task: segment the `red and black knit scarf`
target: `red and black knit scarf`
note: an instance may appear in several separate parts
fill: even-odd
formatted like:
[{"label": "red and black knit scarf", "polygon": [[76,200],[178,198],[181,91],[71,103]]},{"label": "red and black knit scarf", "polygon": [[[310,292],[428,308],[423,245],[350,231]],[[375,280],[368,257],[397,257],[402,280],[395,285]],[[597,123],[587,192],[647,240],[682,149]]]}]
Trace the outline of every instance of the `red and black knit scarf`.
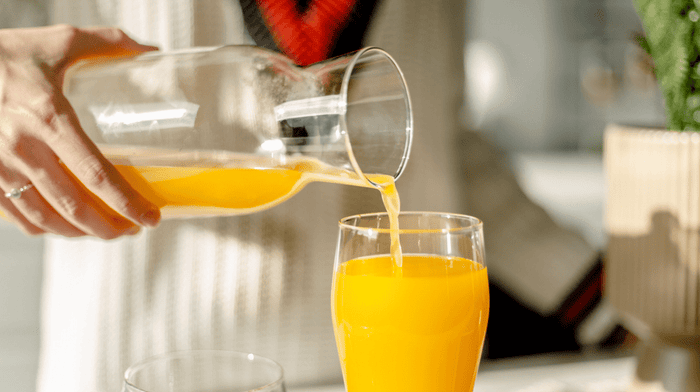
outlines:
[{"label": "red and black knit scarf", "polygon": [[362,47],[362,40],[378,0],[240,0],[246,26],[256,45],[284,53],[299,65],[305,66],[332,57],[353,51]]}]

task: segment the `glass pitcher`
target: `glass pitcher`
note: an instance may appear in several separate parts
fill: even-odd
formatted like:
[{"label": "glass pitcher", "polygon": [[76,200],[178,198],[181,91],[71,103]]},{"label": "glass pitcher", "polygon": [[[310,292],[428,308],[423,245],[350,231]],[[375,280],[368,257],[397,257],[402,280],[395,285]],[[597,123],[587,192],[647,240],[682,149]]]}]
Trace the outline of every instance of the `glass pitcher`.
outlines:
[{"label": "glass pitcher", "polygon": [[292,196],[310,181],[321,181],[369,187],[377,187],[400,176],[408,159],[412,137],[412,117],[410,99],[404,78],[396,62],[380,48],[367,48],[301,69],[283,55],[253,46],[225,46],[163,53],[150,53],[127,59],[84,61],[69,68],[63,91],[76,111],[83,129],[119,171],[141,194],[160,207],[163,218],[245,214],[272,207]]}]

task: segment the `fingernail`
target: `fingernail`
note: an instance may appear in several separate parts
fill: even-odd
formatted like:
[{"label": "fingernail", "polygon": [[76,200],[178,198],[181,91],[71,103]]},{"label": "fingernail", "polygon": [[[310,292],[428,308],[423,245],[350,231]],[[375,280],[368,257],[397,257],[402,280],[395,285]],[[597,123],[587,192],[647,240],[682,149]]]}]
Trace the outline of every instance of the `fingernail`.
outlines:
[{"label": "fingernail", "polygon": [[160,211],[157,209],[153,210],[150,210],[141,215],[140,220],[143,224],[149,226],[153,227],[157,226],[160,220]]}]

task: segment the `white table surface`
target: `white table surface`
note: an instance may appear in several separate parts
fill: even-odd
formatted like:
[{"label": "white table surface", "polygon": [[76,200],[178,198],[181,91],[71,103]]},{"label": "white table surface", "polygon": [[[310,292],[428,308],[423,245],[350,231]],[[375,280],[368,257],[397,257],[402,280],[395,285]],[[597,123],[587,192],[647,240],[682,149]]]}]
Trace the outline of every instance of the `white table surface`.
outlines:
[{"label": "white table surface", "polygon": [[[633,377],[636,361],[633,357],[628,357],[587,360],[565,363],[546,363],[557,362],[556,358],[524,358],[484,367],[478,374],[474,392],[623,392]],[[340,385],[301,389],[289,388],[289,392],[345,392],[344,387]]]}]

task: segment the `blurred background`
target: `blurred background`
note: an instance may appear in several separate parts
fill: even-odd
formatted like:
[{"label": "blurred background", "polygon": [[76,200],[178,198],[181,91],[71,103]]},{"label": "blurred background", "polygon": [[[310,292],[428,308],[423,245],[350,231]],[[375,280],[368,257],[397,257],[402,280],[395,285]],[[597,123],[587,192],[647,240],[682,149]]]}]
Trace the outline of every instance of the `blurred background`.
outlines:
[{"label": "blurred background", "polygon": [[[611,122],[653,125],[663,125],[664,115],[661,97],[651,73],[648,61],[632,38],[642,30],[631,0],[468,0],[467,4],[466,33],[464,49],[466,77],[464,119],[468,129],[476,130],[501,150],[526,194],[548,212],[559,224],[577,230],[596,248],[603,250],[607,241],[603,227],[604,183],[602,161],[602,137],[605,125]],[[6,222],[0,221],[0,390],[20,392],[33,391],[39,346],[39,317],[42,271],[42,239],[24,236]],[[48,14],[44,0],[1,0],[0,5],[0,28],[45,25]],[[620,362],[617,369],[627,369],[629,362]]]}]

